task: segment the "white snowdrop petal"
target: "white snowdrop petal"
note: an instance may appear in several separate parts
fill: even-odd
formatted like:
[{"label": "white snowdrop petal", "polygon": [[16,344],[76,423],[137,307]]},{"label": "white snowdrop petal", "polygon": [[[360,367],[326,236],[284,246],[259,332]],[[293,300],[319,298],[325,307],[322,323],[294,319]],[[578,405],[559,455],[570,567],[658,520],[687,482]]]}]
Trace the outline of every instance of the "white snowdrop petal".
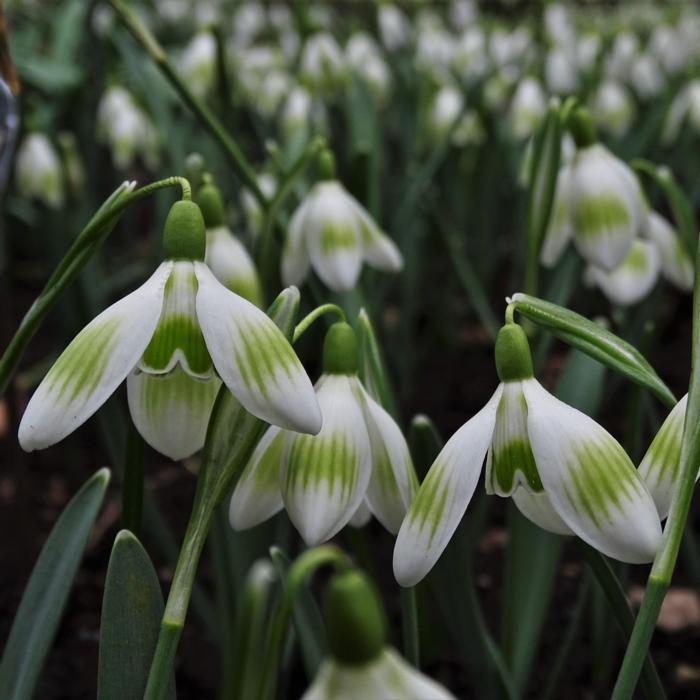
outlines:
[{"label": "white snowdrop petal", "polygon": [[217,371],[226,385],[245,408],[255,416],[280,427],[303,432],[317,433],[321,426],[321,416],[313,387],[304,369],[289,343],[280,330],[267,315],[248,301],[226,289],[214,276],[204,263],[195,262],[195,270],[199,286],[196,301],[197,315],[207,347]]},{"label": "white snowdrop petal", "polygon": [[281,258],[281,276],[285,286],[293,285],[298,286],[304,281],[308,274],[310,263],[305,237],[307,232],[305,214],[310,199],[306,198],[295,210],[288,225]]},{"label": "white snowdrop petal", "polygon": [[539,474],[546,493],[558,515],[579,537],[608,556],[629,563],[645,563],[653,560],[661,540],[661,526],[654,502],[642,479],[619,443],[590,417],[560,401],[546,391],[535,379],[523,383],[528,409],[528,431]]},{"label": "white snowdrop petal", "polygon": [[558,262],[573,236],[570,201],[571,197],[571,170],[570,166],[563,166],[558,173],[553,204],[549,223],[540,252],[540,261],[545,267],[552,268]]},{"label": "white snowdrop petal", "polygon": [[372,513],[367,504],[366,500],[363,500],[357,510],[350,520],[349,525],[358,529],[363,527],[368,524],[372,517]]},{"label": "white snowdrop petal", "polygon": [[655,244],[659,253],[661,274],[671,283],[681,290],[688,292],[692,291],[694,282],[694,266],[691,258],[677,234],[669,222],[663,217],[654,211],[650,211],[646,234],[649,239]]},{"label": "white snowdrop petal", "polygon": [[141,287],[106,309],[85,327],[61,354],[35,392],[26,409],[19,426],[19,443],[27,451],[44,448],[61,440],[82,424],[97,411],[133,369],[149,343],[157,325],[163,303],[164,289],[172,268],[171,261],[161,264],[150,278]]},{"label": "white snowdrop petal", "polygon": [[523,515],[538,526],[543,529],[558,535],[574,535],[574,533],[559,516],[554,509],[545,492],[535,493],[524,487],[520,487],[512,494],[512,498],[518,508]]},{"label": "white snowdrop petal", "polygon": [[396,579],[403,586],[413,586],[428,573],[440,556],[460,522],[475,489],[494,430],[497,409],[502,393],[500,385],[493,396],[482,410],[463,425],[448,441],[434,462],[419,489],[400,528],[394,551],[393,566]]}]

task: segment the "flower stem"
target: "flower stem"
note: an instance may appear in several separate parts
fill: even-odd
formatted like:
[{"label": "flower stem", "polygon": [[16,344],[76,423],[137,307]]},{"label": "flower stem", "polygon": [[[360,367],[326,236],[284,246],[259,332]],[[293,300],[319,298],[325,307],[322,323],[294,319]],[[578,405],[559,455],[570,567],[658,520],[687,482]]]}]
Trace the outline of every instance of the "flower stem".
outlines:
[{"label": "flower stem", "polygon": [[144,482],[144,442],[130,418],[126,443],[126,453],[124,463],[124,472],[122,488],[122,527],[129,530],[136,536],[140,537],[142,521]]},{"label": "flower stem", "polygon": [[660,549],[652,566],[645,593],[623,661],[612,696],[613,700],[626,700],[632,697],[638,680],[643,660],[647,653],[664,597],[670,585],[682,540],[683,534],[691,503],[700,460],[700,364],[697,360],[700,349],[700,284],[697,279],[700,274],[700,245],[696,253],[692,330],[691,369],[687,406],[682,435],[679,469],[679,479],[674,491]]},{"label": "flower stem", "polygon": [[214,138],[222,146],[227,157],[240,179],[251,191],[261,206],[266,209],[268,205],[267,199],[259,186],[254,170],[236,141],[205,103],[196,97],[177,73],[168,59],[166,52],[155,37],[123,0],[110,0],[112,6],[128,29],[160,70],[168,81],[199,120]]},{"label": "flower stem", "polygon": [[17,367],[26,347],[46,316],[69,285],[80,272],[94,253],[100,243],[110,234],[122,212],[130,205],[157,190],[173,186],[182,186],[184,198],[189,188],[188,181],[180,177],[169,177],[130,192],[123,186],[114,193],[102,206],[77,237],[58,265],[23,319],[18,329],[0,359],[0,395],[4,394],[8,384]]},{"label": "flower stem", "polygon": [[316,308],[300,321],[295,328],[292,342],[296,343],[298,340],[308,329],[314,322],[327,313],[332,313],[336,315],[339,321],[345,321],[345,317],[344,313],[340,307],[331,303],[327,303]]},{"label": "flower stem", "polygon": [[420,660],[419,638],[416,595],[416,590],[414,586],[407,588],[401,588],[400,592],[403,630],[403,636],[404,656],[414,667],[419,668]]}]

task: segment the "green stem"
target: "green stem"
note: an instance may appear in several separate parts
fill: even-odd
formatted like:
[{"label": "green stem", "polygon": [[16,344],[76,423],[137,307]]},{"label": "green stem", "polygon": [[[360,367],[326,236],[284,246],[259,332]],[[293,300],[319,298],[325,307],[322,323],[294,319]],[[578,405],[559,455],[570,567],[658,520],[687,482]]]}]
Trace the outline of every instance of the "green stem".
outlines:
[{"label": "green stem", "polygon": [[700,284],[697,279],[700,274],[700,245],[696,253],[692,330],[691,369],[687,406],[683,430],[679,468],[679,479],[674,491],[661,546],[652,566],[643,600],[623,661],[612,696],[613,700],[626,700],[632,697],[639,677],[641,667],[648,650],[663,600],[670,586],[682,539],[692,499],[700,458],[700,363],[697,359],[700,348]]},{"label": "green stem", "polygon": [[331,565],[335,567],[337,571],[347,570],[351,565],[349,560],[343,552],[333,545],[321,545],[305,552],[297,558],[283,581],[283,593],[270,624],[265,660],[263,664],[261,693],[259,697],[263,700],[271,700],[275,697],[279,663],[286,632],[288,628],[293,604],[300,589],[318,569],[324,566]]},{"label": "green stem", "polygon": [[[597,551],[582,541],[577,539],[576,543],[607,599],[618,626],[625,640],[631,644],[630,636],[633,632],[634,616],[630,607],[624,591],[606,559]],[[652,659],[645,651],[640,662],[640,670],[642,674],[642,682],[646,696],[651,699],[661,699],[666,697],[664,690]]]},{"label": "green stem", "polygon": [[171,64],[165,51],[158,41],[135,13],[121,0],[110,0],[111,4],[125,25],[179,95],[213,137],[222,146],[227,157],[239,177],[251,191],[261,206],[266,209],[268,205],[267,199],[259,186],[254,170],[233,137],[209,108],[193,94]]},{"label": "green stem", "polygon": [[129,530],[139,538],[141,534],[144,486],[144,441],[130,419],[126,443],[124,466],[124,472],[122,488],[122,527]]},{"label": "green stem", "polygon": [[415,667],[419,669],[420,659],[418,619],[417,610],[416,591],[414,587],[400,589],[403,631],[403,639],[404,657]]},{"label": "green stem", "polygon": [[336,315],[339,321],[345,321],[345,317],[344,313],[340,307],[331,303],[320,305],[313,310],[297,324],[295,328],[292,342],[296,343],[299,339],[318,318],[328,313],[332,313]]},{"label": "green stem", "polygon": [[170,177],[150,184],[131,192],[120,189],[101,207],[77,237],[46,283],[43,289],[26,314],[0,360],[0,396],[4,393],[11,378],[14,373],[29,342],[48,313],[68,286],[84,267],[98,246],[111,232],[119,216],[128,206],[159,189],[174,186],[181,186],[184,199],[189,191],[189,183],[182,177]]}]

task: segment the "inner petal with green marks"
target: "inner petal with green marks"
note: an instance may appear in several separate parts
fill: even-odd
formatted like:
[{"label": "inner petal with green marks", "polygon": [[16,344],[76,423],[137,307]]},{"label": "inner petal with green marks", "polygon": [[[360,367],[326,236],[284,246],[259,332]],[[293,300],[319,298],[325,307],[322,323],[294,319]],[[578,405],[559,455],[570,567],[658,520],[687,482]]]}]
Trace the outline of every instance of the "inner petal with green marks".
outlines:
[{"label": "inner petal with green marks", "polygon": [[625,202],[622,198],[613,194],[599,194],[594,196],[580,197],[576,199],[573,214],[574,225],[577,236],[584,238],[595,237],[609,234],[613,231],[630,227],[631,218]]},{"label": "inner petal with green marks", "polygon": [[213,366],[198,321],[195,306],[198,284],[192,263],[188,261],[179,261],[174,263],[172,272],[166,284],[163,310],[154,334],[139,363],[139,369],[150,374],[165,374],[171,372],[177,364],[190,376],[201,379],[213,376]]},{"label": "inner petal with green marks", "polygon": [[527,432],[527,417],[528,409],[522,388],[522,382],[517,381],[503,383],[503,392],[496,413],[496,421],[492,441],[487,460],[485,482],[487,493],[502,496],[510,496],[518,486],[522,485],[532,492],[537,493],[543,490]]}]

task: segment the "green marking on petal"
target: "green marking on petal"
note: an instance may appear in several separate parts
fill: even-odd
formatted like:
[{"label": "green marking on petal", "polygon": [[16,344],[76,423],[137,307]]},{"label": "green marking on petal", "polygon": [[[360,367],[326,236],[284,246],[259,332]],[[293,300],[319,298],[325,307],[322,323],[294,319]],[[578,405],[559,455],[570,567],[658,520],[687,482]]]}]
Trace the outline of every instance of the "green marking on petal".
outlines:
[{"label": "green marking on petal", "polygon": [[423,530],[428,524],[431,529],[429,542],[432,542],[445,511],[447,502],[448,488],[443,478],[443,472],[446,468],[446,462],[436,461],[423,482],[409,510],[409,517],[412,524],[418,523],[419,529]]},{"label": "green marking on petal", "polygon": [[673,483],[677,478],[680,461],[681,442],[685,409],[684,405],[682,409],[674,409],[663,424],[651,444],[640,466],[640,470],[646,483],[652,488],[664,482]]},{"label": "green marking on petal", "polygon": [[324,255],[330,255],[340,250],[351,250],[358,247],[358,241],[355,232],[351,226],[340,226],[334,223],[326,222],[323,226],[320,233],[320,246]]},{"label": "green marking on petal", "polygon": [[622,264],[622,267],[630,271],[637,272],[645,272],[648,267],[648,260],[645,249],[642,245],[633,245],[630,249]]},{"label": "green marking on petal", "polygon": [[580,197],[575,200],[573,215],[574,226],[578,236],[585,238],[598,236],[615,229],[624,229],[630,225],[630,215],[622,199],[614,195],[608,194],[602,194],[596,196]]},{"label": "green marking on petal", "polygon": [[45,380],[50,391],[60,400],[71,402],[82,396],[90,396],[100,384],[111,354],[114,349],[113,342],[121,322],[121,318],[113,317],[98,324],[93,323],[82,330],[70,344],[48,373]]},{"label": "green marking on petal", "polygon": [[279,488],[279,481],[280,467],[284,450],[286,433],[281,430],[276,437],[272,440],[258,462],[254,465],[252,477],[253,495],[256,491],[265,493]]}]

